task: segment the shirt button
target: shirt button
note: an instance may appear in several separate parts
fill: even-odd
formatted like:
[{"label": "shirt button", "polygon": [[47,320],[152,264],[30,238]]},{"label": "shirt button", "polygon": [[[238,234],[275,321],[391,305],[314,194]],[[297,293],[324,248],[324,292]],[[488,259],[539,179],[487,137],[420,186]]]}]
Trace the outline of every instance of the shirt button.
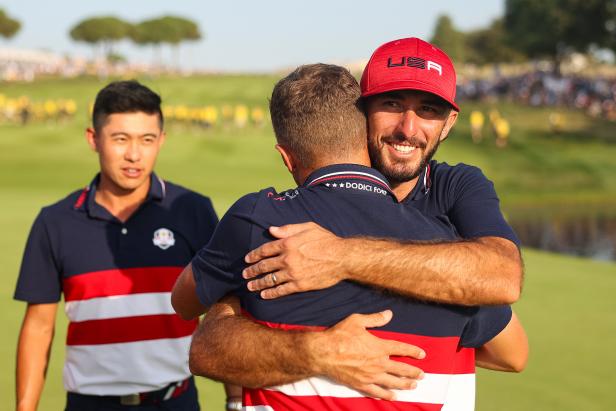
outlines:
[{"label": "shirt button", "polygon": [[126,235],[128,231],[127,228],[123,227],[121,230],[121,233],[124,235]]}]

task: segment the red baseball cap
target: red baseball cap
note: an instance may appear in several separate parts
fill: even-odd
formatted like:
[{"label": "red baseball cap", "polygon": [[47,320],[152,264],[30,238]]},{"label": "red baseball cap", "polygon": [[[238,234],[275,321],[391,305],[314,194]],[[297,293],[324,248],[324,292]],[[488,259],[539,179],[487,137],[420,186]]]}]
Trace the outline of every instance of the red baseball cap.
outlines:
[{"label": "red baseball cap", "polygon": [[386,43],[379,47],[372,55],[364,70],[361,80],[362,97],[398,90],[418,90],[437,95],[452,105],[455,110],[459,112],[459,106],[455,103],[456,87],[456,76],[455,69],[451,60],[444,52],[431,44],[417,38],[405,38]]}]

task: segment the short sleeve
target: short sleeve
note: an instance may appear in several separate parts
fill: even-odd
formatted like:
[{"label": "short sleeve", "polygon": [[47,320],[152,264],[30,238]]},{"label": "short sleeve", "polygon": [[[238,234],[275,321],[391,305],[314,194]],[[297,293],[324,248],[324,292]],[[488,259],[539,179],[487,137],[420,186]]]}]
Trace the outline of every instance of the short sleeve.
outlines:
[{"label": "short sleeve", "polygon": [[41,303],[54,303],[60,300],[62,291],[60,271],[53,254],[53,250],[43,210],[37,217],[32,226],[26,245],[14,295],[14,299],[36,304]]},{"label": "short sleeve", "polygon": [[253,224],[251,216],[257,199],[252,194],[242,198],[231,207],[217,226],[208,244],[197,253],[191,263],[196,286],[196,292],[201,303],[206,306],[212,305],[225,295],[238,291],[240,287],[245,286],[245,281],[241,274],[246,265],[243,258],[250,250],[250,242]]},{"label": "short sleeve", "polygon": [[455,166],[457,176],[451,179],[450,196],[454,200],[447,214],[449,218],[462,238],[473,238],[489,236],[494,236],[508,239],[513,242],[519,247],[520,243],[514,231],[505,220],[500,210],[499,200],[493,185],[478,168],[464,165]]},{"label": "short sleeve", "polygon": [[198,229],[197,242],[198,246],[196,248],[197,250],[207,244],[211,237],[219,221],[211,201],[208,197],[204,197],[200,203],[200,207],[198,211],[197,221],[199,225]]},{"label": "short sleeve", "polygon": [[477,348],[482,346],[500,333],[510,322],[512,315],[511,307],[507,305],[499,306],[481,306],[477,308],[474,314],[470,319],[462,333],[460,345],[469,348]]}]

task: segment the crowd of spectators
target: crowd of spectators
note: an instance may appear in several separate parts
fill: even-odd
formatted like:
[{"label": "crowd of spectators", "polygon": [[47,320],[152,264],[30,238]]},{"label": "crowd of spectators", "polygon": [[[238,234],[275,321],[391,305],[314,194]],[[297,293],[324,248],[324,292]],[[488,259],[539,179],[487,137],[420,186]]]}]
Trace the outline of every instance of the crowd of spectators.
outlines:
[{"label": "crowd of spectators", "polygon": [[102,78],[113,76],[119,77],[124,76],[136,76],[143,73],[156,74],[165,73],[186,74],[190,71],[184,71],[161,65],[148,64],[143,62],[109,61],[105,58],[88,59],[77,56],[64,56],[49,51],[5,48],[0,48],[0,81],[34,81],[37,77],[48,76],[56,76],[70,78],[85,75],[93,75]]},{"label": "crowd of spectators", "polygon": [[[231,126],[237,128],[243,128],[249,126],[261,127],[267,122],[266,109],[260,106],[250,107],[244,104],[225,104],[221,106],[209,105],[197,106],[180,105],[166,105],[162,107],[165,119],[168,123],[186,126],[198,126],[204,128],[219,126]],[[38,101],[26,96],[10,97],[0,93],[0,124],[18,124],[25,125],[35,122],[53,122],[57,123],[67,121],[74,117],[78,109],[77,103],[72,99],[49,99]],[[87,110],[91,117],[93,107],[91,102]]]},{"label": "crowd of spectators", "polygon": [[561,106],[584,110],[594,117],[600,117],[616,121],[616,78],[611,79],[600,77],[589,78],[573,75],[558,75],[548,71],[537,70],[520,75],[512,76],[495,76],[491,79],[465,79],[458,86],[458,95],[460,99],[475,100],[496,99],[508,99],[520,103],[536,107],[543,106]]}]

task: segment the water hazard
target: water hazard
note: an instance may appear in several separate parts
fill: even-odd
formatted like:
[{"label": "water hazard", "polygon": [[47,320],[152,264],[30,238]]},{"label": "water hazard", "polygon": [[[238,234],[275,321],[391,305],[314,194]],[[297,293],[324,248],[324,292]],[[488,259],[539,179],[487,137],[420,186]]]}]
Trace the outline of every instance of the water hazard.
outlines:
[{"label": "water hazard", "polygon": [[540,210],[531,215],[527,212],[510,214],[509,222],[519,236],[523,246],[572,255],[582,256],[605,261],[616,261],[616,213],[612,210],[605,212],[594,212],[582,215],[578,213],[549,214]]}]

